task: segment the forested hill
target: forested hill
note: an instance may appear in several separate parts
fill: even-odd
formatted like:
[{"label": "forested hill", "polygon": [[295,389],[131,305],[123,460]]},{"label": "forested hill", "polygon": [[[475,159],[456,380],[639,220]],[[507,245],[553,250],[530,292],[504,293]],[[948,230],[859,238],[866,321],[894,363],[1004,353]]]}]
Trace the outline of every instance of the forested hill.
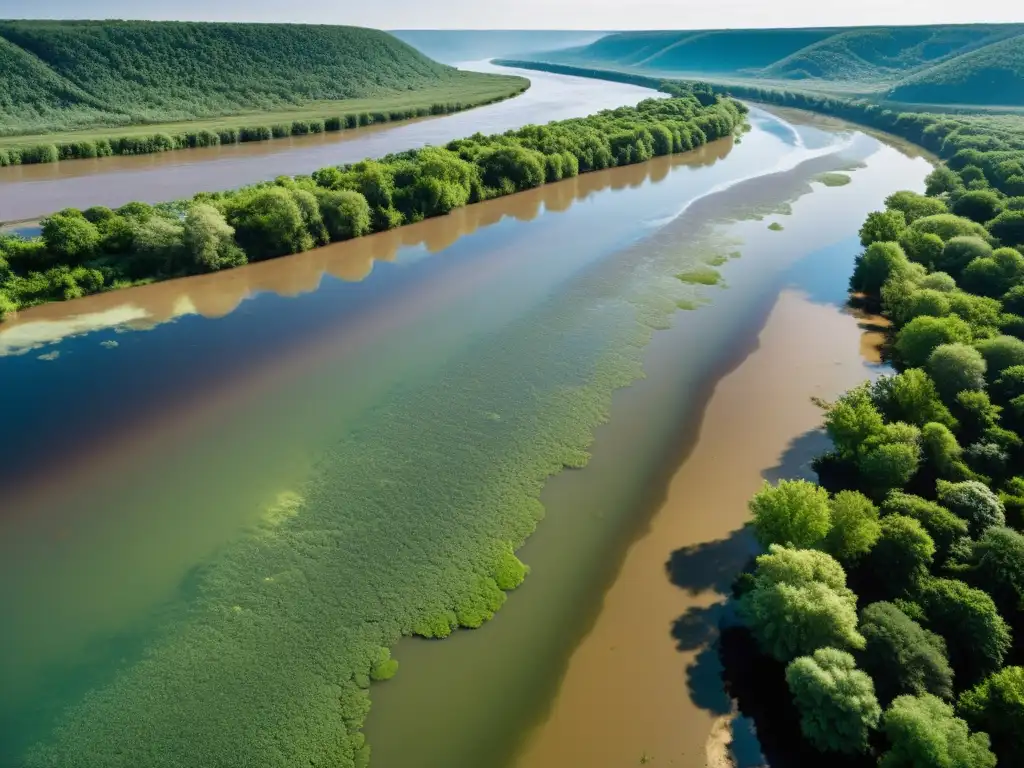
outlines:
[{"label": "forested hill", "polygon": [[545,51],[586,45],[605,36],[607,32],[532,30],[392,30],[391,34],[432,58],[447,63],[459,63],[499,57],[511,57],[539,51]]},{"label": "forested hill", "polygon": [[314,25],[101,21],[1,21],[0,26],[0,124],[6,127],[55,123],[65,127],[118,123],[180,120],[297,105],[317,101],[372,97],[478,77],[435,62],[389,34],[371,29]]},{"label": "forested hill", "polygon": [[888,94],[894,100],[923,103],[1024,105],[1024,24],[1008,25],[955,25],[907,27],[631,32],[609,35],[587,46],[544,53],[533,58],[550,62],[667,75],[719,76],[776,81],[797,81],[804,87],[815,87],[827,82],[840,85],[847,92]]}]

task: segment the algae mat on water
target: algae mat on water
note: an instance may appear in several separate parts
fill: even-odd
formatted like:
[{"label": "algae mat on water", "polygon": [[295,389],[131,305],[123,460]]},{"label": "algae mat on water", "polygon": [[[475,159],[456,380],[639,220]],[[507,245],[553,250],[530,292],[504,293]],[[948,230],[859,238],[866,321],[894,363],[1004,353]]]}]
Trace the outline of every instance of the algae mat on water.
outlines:
[{"label": "algae mat on water", "polygon": [[525,573],[513,554],[544,514],[538,498],[545,479],[565,466],[582,466],[594,427],[605,418],[612,391],[641,375],[640,352],[655,327],[662,327],[689,289],[672,276],[697,262],[677,252],[646,264],[611,258],[585,270],[528,313],[496,333],[468,345],[438,371],[398,385],[351,422],[330,450],[319,456],[309,481],[272,503],[260,531],[235,542],[199,573],[185,619],[164,629],[143,657],[68,709],[54,734],[31,751],[26,762],[34,768],[179,768],[183,766],[364,766],[370,755],[360,729],[369,708],[369,681],[394,672],[385,651],[403,634],[445,635],[458,625],[477,626],[496,610]]}]

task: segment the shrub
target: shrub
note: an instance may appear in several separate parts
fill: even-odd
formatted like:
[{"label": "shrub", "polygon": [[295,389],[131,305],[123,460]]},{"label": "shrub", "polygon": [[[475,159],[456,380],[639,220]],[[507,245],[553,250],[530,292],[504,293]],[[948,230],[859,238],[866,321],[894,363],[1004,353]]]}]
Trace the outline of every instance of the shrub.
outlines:
[{"label": "shrub", "polygon": [[95,254],[100,242],[100,234],[95,225],[83,216],[80,211],[73,209],[66,209],[42,220],[42,237],[47,249],[54,258],[71,265],[78,264],[90,258]]},{"label": "shrub", "polygon": [[983,238],[976,236],[955,236],[947,241],[942,253],[934,265],[936,269],[947,272],[958,279],[958,283],[962,282],[958,277],[971,262],[977,259],[986,259],[993,254],[992,248]]},{"label": "shrub", "polygon": [[801,729],[805,737],[819,750],[855,754],[867,751],[869,733],[878,725],[881,714],[871,677],[856,668],[854,658],[848,653],[832,648],[820,648],[813,655],[799,658],[790,663],[786,670],[786,680],[801,716]]},{"label": "shrub", "polygon": [[940,394],[947,402],[951,402],[955,395],[964,390],[980,390],[984,388],[987,364],[981,353],[975,348],[966,344],[944,344],[935,348],[927,359],[927,370]]},{"label": "shrub", "polygon": [[1003,507],[996,494],[983,483],[976,481],[967,481],[955,483],[940,480],[937,484],[938,501],[952,512],[968,523],[970,535],[976,538],[982,535],[989,527],[1005,525],[1005,516]]},{"label": "shrub", "polygon": [[928,359],[937,347],[948,344],[969,343],[972,339],[972,333],[969,325],[957,316],[938,318],[922,316],[912,320],[898,333],[895,345],[896,351],[905,364],[911,367],[920,367],[926,364]]},{"label": "shrub", "polygon": [[961,695],[957,709],[971,727],[988,733],[992,740],[993,748],[1002,765],[1013,765],[1019,763],[1020,757],[1024,752],[1024,668],[1017,666],[1009,666],[997,672]]},{"label": "shrub", "polygon": [[903,211],[899,210],[888,210],[870,213],[859,231],[861,243],[865,248],[876,242],[894,242],[899,240],[900,236],[907,227],[907,221]]},{"label": "shrub", "polygon": [[1024,341],[1010,336],[1001,336],[991,339],[985,339],[974,344],[986,361],[988,379],[995,380],[1004,370],[1013,366],[1024,365]]},{"label": "shrub", "polygon": [[803,548],[817,546],[829,531],[831,524],[829,500],[827,492],[819,486],[803,480],[781,480],[776,487],[767,484],[754,496],[750,503],[755,535],[762,546],[778,544]]},{"label": "shrub", "polygon": [[991,190],[967,191],[958,198],[952,207],[952,212],[957,215],[982,224],[994,218],[1002,210],[1002,204],[1000,196]]},{"label": "shrub", "polygon": [[1002,244],[1010,246],[1019,246],[1024,245],[1024,210],[1005,210],[988,223],[988,228],[992,235],[998,239]]},{"label": "shrub", "polygon": [[948,213],[946,204],[941,200],[923,195],[910,191],[899,191],[892,194],[885,200],[885,204],[888,209],[898,210],[903,213],[907,224],[926,216]]},{"label": "shrub", "polygon": [[865,607],[861,612],[860,631],[866,642],[864,650],[858,653],[858,663],[874,679],[879,701],[885,706],[898,696],[931,694],[947,700],[953,697],[953,673],[946,656],[945,644],[941,637],[924,629],[895,605],[887,602],[876,602]]},{"label": "shrub", "polygon": [[878,295],[886,281],[907,269],[909,262],[901,247],[896,242],[873,242],[857,257],[851,283],[851,289],[870,295]]},{"label": "shrub", "polygon": [[918,232],[935,234],[940,237],[944,242],[958,236],[970,236],[985,237],[989,234],[982,225],[965,218],[948,213],[919,218],[910,226]]},{"label": "shrub", "polygon": [[197,203],[190,207],[184,220],[183,241],[195,268],[199,271],[208,272],[236,266],[246,263],[246,256],[234,241],[234,230],[227,222],[222,213],[209,204]]},{"label": "shrub", "polygon": [[948,273],[942,272],[932,272],[921,279],[918,285],[921,289],[927,289],[946,293],[954,291],[957,286],[955,281]]},{"label": "shrub", "polygon": [[885,376],[878,379],[872,387],[872,400],[887,422],[903,422],[919,426],[932,422],[940,423],[953,428],[957,424],[949,410],[942,401],[934,383],[924,371],[918,368],[912,368],[894,376]]},{"label": "shrub", "polygon": [[928,694],[919,697],[901,696],[896,699],[882,717],[882,728],[889,742],[889,749],[880,759],[878,768],[992,768],[996,767],[996,757],[990,752],[988,735],[981,733],[970,733],[966,723],[953,715],[952,707],[936,697]]},{"label": "shrub", "polygon": [[944,246],[944,242],[937,234],[921,231],[912,227],[905,230],[900,236],[898,241],[908,258],[912,261],[923,265],[932,270],[941,256]]},{"label": "shrub", "polygon": [[1000,297],[1024,279],[1024,257],[1013,248],[998,248],[990,257],[973,259],[963,271],[961,283],[966,290],[984,296],[995,298]]},{"label": "shrub", "polygon": [[251,260],[260,260],[303,251],[312,247],[312,238],[306,228],[301,209],[287,189],[272,187],[254,191],[240,200],[236,200],[228,213],[228,221],[235,228],[237,240]]},{"label": "shrub", "polygon": [[363,194],[349,190],[319,192],[317,196],[325,225],[332,241],[340,241],[362,236],[371,232],[371,210]]}]

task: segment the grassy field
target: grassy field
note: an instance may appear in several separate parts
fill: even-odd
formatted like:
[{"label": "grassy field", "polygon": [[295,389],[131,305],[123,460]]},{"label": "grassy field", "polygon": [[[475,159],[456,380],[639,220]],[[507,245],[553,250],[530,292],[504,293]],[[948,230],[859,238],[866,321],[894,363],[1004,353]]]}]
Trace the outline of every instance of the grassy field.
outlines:
[{"label": "grassy field", "polygon": [[206,130],[214,132],[220,129],[324,119],[339,115],[428,109],[435,104],[460,103],[465,106],[474,106],[505,98],[526,87],[527,79],[465,72],[466,77],[453,82],[410,91],[365,98],[313,102],[299,107],[241,112],[237,114],[203,119],[115,127],[105,126],[76,130],[28,135],[0,136],[0,148],[16,148],[48,143],[56,144],[131,136],[138,137],[161,133],[172,135]]}]

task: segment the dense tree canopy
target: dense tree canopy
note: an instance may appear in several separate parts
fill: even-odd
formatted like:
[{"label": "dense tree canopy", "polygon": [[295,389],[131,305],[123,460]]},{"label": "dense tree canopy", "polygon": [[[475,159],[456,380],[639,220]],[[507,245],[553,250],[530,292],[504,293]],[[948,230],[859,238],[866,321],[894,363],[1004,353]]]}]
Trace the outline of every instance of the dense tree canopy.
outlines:
[{"label": "dense tree canopy", "polygon": [[964,721],[954,716],[952,707],[933,695],[926,694],[922,696],[900,696],[883,715],[882,726],[891,746],[878,763],[881,768],[980,768],[995,768],[997,760],[989,748],[989,737],[983,733],[971,733]]}]

